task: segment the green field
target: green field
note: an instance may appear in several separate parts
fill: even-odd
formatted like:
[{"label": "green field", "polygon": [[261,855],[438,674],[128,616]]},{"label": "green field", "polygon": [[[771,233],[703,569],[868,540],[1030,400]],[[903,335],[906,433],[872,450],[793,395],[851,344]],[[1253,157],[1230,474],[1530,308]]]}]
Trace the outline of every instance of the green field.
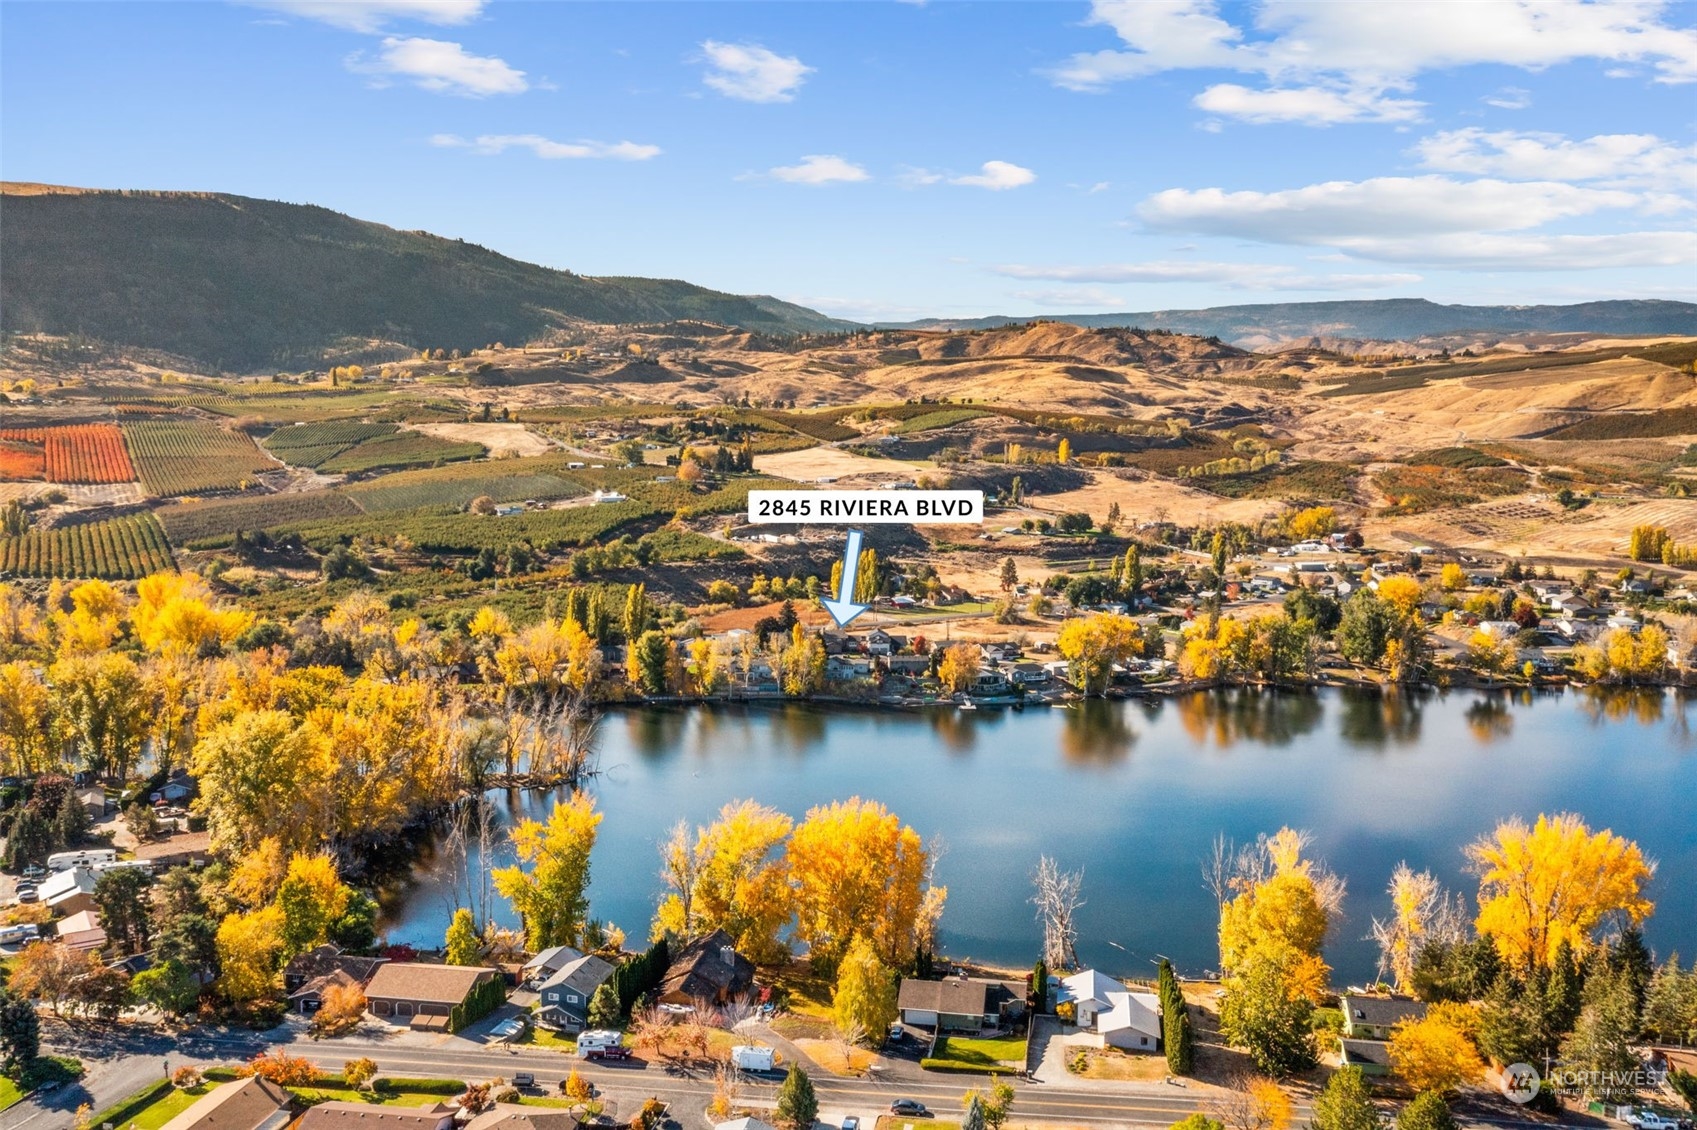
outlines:
[{"label": "green field", "polygon": [[419,432],[399,431],[391,434],[380,435],[348,448],[321,463],[319,469],[328,473],[355,473],[425,466],[479,459],[487,452],[481,444],[449,441]]},{"label": "green field", "polygon": [[[389,513],[431,507],[462,508],[480,496],[486,496],[498,503],[516,502],[529,499],[552,500],[575,497],[589,492],[581,486],[554,475],[541,473],[503,474],[491,470],[489,474],[480,468],[455,468],[450,475],[435,471],[388,475],[372,481],[348,486],[344,492],[369,513]],[[500,464],[488,464],[492,470]]]},{"label": "green field", "polygon": [[21,536],[0,538],[0,573],[31,577],[133,579],[175,567],[163,528],[150,512],[72,526],[31,529]]},{"label": "green field", "polygon": [[912,417],[901,422],[894,430],[895,434],[911,434],[951,426],[958,423],[987,416],[991,414],[981,409],[967,408],[951,408],[932,412]]},{"label": "green field", "polygon": [[622,528],[660,513],[650,504],[633,500],[622,502],[502,516],[473,516],[460,513],[421,513],[375,516],[286,525],[280,529],[298,532],[309,545],[323,553],[356,537],[402,538],[424,553],[471,554],[486,548],[498,551],[525,543],[543,551],[587,545],[609,538]]},{"label": "green field", "polygon": [[277,467],[245,434],[200,421],[184,420],[158,420],[123,424],[123,432],[132,462],[148,493],[161,498],[245,489],[259,472]]},{"label": "green field", "polygon": [[315,469],[342,452],[367,440],[396,433],[396,425],[389,423],[369,423],[345,420],[287,426],[274,431],[262,441],[262,445],[276,457],[292,465]]}]

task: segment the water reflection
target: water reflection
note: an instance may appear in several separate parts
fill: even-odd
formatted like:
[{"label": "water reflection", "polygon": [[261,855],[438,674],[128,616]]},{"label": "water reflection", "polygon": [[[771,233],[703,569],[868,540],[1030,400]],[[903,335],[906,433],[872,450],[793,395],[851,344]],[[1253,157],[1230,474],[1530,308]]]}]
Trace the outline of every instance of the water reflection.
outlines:
[{"label": "water reflection", "polygon": [[1416,746],[1421,739],[1423,708],[1428,695],[1424,692],[1409,688],[1389,687],[1382,692],[1362,689],[1344,690],[1340,696],[1339,732],[1343,740],[1352,745],[1383,750],[1387,745]]},{"label": "water reflection", "polygon": [[1464,718],[1471,733],[1482,744],[1490,744],[1507,738],[1512,735],[1514,721],[1509,709],[1508,695],[1491,694],[1481,698],[1469,705],[1464,714]]},{"label": "water reflection", "polygon": [[825,709],[794,703],[781,705],[772,710],[772,731],[777,744],[795,753],[808,752],[825,744],[828,713]]},{"label": "water reflection", "polygon": [[1063,723],[1058,738],[1059,747],[1066,761],[1073,764],[1105,764],[1120,761],[1129,756],[1137,736],[1126,720],[1131,705],[1099,699],[1087,699],[1063,711]]},{"label": "water reflection", "polygon": [[1239,688],[1179,696],[1173,705],[1181,725],[1197,743],[1211,742],[1225,750],[1245,740],[1272,746],[1284,746],[1311,732],[1320,724],[1324,711],[1318,697],[1310,692],[1259,688]]},{"label": "water reflection", "polygon": [[958,755],[972,752],[976,747],[981,711],[964,711],[943,707],[924,710],[924,714],[933,735],[947,752]]},{"label": "water reflection", "polygon": [[1661,721],[1664,715],[1667,698],[1665,691],[1658,687],[1591,687],[1582,692],[1579,697],[1580,709],[1592,723],[1633,721],[1641,725],[1652,725]]},{"label": "water reflection", "polygon": [[690,719],[689,713],[681,709],[658,707],[648,707],[629,711],[624,714],[630,747],[644,759],[662,759],[676,754],[681,750]]}]

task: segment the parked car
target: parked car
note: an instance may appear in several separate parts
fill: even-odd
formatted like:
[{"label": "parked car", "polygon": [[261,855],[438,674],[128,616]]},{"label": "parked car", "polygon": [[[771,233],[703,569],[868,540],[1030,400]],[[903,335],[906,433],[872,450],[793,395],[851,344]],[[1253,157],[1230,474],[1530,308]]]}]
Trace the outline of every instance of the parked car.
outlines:
[{"label": "parked car", "polygon": [[35,864],[31,864],[22,869],[21,875],[26,879],[38,880],[45,877],[47,873],[45,869],[41,865]]},{"label": "parked car", "polygon": [[527,1072],[519,1072],[514,1074],[513,1079],[513,1085],[521,1090],[531,1088],[535,1086],[535,1077],[533,1073]]},{"label": "parked car", "polygon": [[856,1116],[845,1116],[841,1124],[840,1130],[859,1130],[860,1124],[860,1119]]},{"label": "parked car", "polygon": [[1639,1109],[1627,1115],[1624,1120],[1636,1130],[1679,1130],[1679,1120],[1665,1116],[1653,1111]]},{"label": "parked car", "polygon": [[20,884],[17,889],[16,896],[19,903],[34,903],[40,900],[37,888],[33,885],[27,884]]},{"label": "parked car", "polygon": [[579,1051],[584,1059],[595,1060],[623,1061],[630,1058],[632,1050],[621,1044],[615,1044],[596,1047]]},{"label": "parked car", "polygon": [[917,1117],[929,1117],[931,1113],[923,1104],[916,1100],[908,1099],[899,1099],[892,1102],[890,1106],[890,1112],[895,1115]]}]

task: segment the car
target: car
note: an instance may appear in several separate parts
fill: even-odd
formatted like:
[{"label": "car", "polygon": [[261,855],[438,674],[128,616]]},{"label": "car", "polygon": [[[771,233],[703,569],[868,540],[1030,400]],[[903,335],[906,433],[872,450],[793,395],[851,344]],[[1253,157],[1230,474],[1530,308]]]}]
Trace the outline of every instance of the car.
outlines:
[{"label": "car", "polygon": [[17,901],[21,903],[34,903],[39,901],[39,894],[37,890],[34,886],[30,886],[20,885],[17,890]]},{"label": "car", "polygon": [[1652,1111],[1640,1109],[1625,1116],[1624,1121],[1635,1130],[1678,1130],[1679,1123],[1677,1119],[1671,1118]]},{"label": "car", "polygon": [[47,873],[44,867],[37,864],[30,864],[24,868],[21,874],[26,879],[38,880],[45,877]]},{"label": "car", "polygon": [[624,1060],[630,1058],[631,1054],[630,1048],[620,1045],[610,1045],[594,1048],[583,1052],[583,1058],[591,1060]]},{"label": "car", "polygon": [[859,1130],[860,1124],[860,1119],[856,1116],[845,1116],[841,1124],[840,1130]]},{"label": "car", "polygon": [[535,1077],[533,1073],[527,1072],[519,1072],[514,1074],[513,1079],[513,1085],[518,1088],[523,1089],[530,1088],[535,1086]]},{"label": "car", "polygon": [[917,1117],[929,1117],[931,1112],[920,1101],[909,1099],[897,1099],[890,1104],[890,1111],[893,1115]]}]

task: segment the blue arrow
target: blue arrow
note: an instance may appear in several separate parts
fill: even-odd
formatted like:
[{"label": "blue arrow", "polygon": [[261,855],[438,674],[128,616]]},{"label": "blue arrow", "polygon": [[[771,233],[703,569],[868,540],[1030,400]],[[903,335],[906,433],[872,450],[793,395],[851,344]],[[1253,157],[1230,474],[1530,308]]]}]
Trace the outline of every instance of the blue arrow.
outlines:
[{"label": "blue arrow", "polygon": [[870,606],[853,602],[863,531],[851,529],[848,533],[839,588],[835,599],[826,599],[821,602],[825,609],[841,627],[845,627]]}]

